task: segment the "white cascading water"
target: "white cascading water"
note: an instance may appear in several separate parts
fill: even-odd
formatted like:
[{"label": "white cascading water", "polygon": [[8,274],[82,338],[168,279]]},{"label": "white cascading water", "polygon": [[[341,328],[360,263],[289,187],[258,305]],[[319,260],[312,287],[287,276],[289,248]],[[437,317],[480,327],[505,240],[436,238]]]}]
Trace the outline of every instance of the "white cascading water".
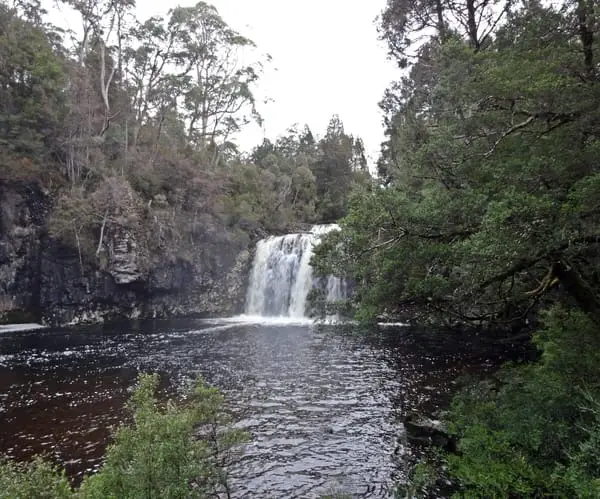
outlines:
[{"label": "white cascading water", "polygon": [[[283,236],[272,236],[258,242],[250,277],[245,314],[252,316],[302,318],[305,317],[307,297],[313,286],[312,270],[310,263],[314,247],[319,241],[321,236],[333,230],[340,230],[336,224],[313,226],[309,233],[290,234]],[[340,278],[328,277],[326,291],[327,300],[332,302],[343,298],[345,293],[345,284]]]}]

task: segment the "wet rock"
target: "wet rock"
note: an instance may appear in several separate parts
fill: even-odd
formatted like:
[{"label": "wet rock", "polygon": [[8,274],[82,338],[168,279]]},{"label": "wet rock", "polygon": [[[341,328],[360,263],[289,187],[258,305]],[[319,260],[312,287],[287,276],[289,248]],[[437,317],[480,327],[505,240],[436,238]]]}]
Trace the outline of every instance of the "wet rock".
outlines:
[{"label": "wet rock", "polygon": [[456,441],[454,437],[450,435],[446,424],[440,420],[427,417],[417,413],[409,413],[404,419],[404,425],[406,432],[406,437],[408,441],[415,443],[439,447],[449,452],[456,452]]},{"label": "wet rock", "polygon": [[44,231],[43,226],[50,209],[50,203],[41,189],[36,184],[20,183],[0,183],[0,319],[7,321],[23,318],[35,320],[31,313],[39,305],[39,295],[40,277],[37,264],[40,248],[40,239]]},{"label": "wet rock", "polygon": [[126,230],[121,229],[117,231],[110,240],[109,249],[110,261],[109,272],[117,284],[128,284],[139,280],[142,276],[138,263],[139,253],[137,242],[134,234]]}]

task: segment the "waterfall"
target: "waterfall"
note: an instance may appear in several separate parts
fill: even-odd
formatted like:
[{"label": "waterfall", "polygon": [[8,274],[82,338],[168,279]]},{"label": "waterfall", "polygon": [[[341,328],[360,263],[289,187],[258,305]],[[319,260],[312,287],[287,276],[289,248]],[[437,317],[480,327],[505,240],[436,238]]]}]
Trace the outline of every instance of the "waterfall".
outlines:
[{"label": "waterfall", "polygon": [[[313,226],[310,232],[269,237],[258,242],[249,282],[246,303],[246,314],[256,316],[301,318],[306,316],[307,296],[313,286],[312,270],[310,263],[314,247],[319,241],[321,236],[333,230],[340,230],[336,224]],[[343,280],[330,276],[327,280],[326,291],[327,301],[334,301],[342,298],[345,292]]]}]

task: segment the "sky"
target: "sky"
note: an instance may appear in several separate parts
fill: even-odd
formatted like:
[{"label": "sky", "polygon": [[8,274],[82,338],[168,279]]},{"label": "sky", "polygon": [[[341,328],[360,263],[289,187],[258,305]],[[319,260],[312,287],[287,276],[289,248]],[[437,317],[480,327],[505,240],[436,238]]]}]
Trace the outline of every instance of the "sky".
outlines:
[{"label": "sky", "polygon": [[[273,59],[257,89],[260,97],[270,97],[274,101],[260,107],[267,138],[273,138],[284,132],[294,123],[308,124],[314,134],[323,134],[332,115],[338,113],[347,132],[362,137],[369,154],[375,159],[383,138],[382,116],[377,105],[390,82],[398,77],[395,64],[387,59],[384,43],[378,41],[375,18],[385,6],[385,0],[354,1],[342,0],[305,0],[301,2],[276,0],[217,0],[213,2],[227,23],[256,42],[259,50],[270,54]],[[243,149],[262,141],[264,134],[257,126],[238,141]]]},{"label": "sky", "polygon": [[[264,120],[263,128],[257,125],[248,126],[235,139],[242,150],[248,151],[262,142],[263,138],[275,139],[296,122],[301,126],[307,123],[315,135],[323,135],[331,116],[339,114],[346,132],[362,138],[371,163],[376,160],[381,143],[384,139],[381,113],[377,105],[390,82],[400,77],[394,63],[387,59],[384,42],[378,40],[375,18],[385,6],[385,0],[366,0],[350,2],[346,0],[305,0],[301,2],[286,0],[214,0],[209,2],[216,7],[224,20],[233,28],[256,43],[258,54],[268,54],[272,57],[255,89],[259,110]],[[138,18],[143,19],[158,14],[165,14],[175,3],[159,2],[155,0],[138,0]],[[181,0],[178,4],[184,6],[194,5],[195,0]],[[69,22],[77,21],[69,15]],[[271,100],[265,104],[261,103],[267,98]]]}]

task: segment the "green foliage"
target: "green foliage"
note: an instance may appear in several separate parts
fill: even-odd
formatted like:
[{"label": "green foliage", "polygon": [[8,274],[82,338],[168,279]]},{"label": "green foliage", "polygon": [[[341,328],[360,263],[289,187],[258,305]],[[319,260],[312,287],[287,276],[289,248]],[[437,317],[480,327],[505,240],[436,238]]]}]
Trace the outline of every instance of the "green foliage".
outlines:
[{"label": "green foliage", "polygon": [[460,440],[460,454],[447,457],[451,472],[460,486],[458,497],[599,497],[598,455],[600,380],[600,227],[598,215],[598,189],[600,134],[600,79],[597,65],[599,12],[593,0],[565,0],[561,2],[457,2],[388,0],[381,22],[381,32],[397,62],[410,71],[387,91],[382,102],[388,136],[378,166],[381,182],[377,187],[355,189],[339,232],[329,235],[314,255],[318,274],[334,273],[355,282],[354,309],[357,318],[369,320],[381,313],[401,314],[405,303],[418,304],[437,320],[517,329],[543,315],[544,328],[534,339],[541,351],[540,362],[503,368],[493,379],[472,386],[456,399],[450,419]]},{"label": "green foliage", "polygon": [[349,194],[353,184],[365,182],[366,164],[362,142],[345,133],[340,119],[334,116],[324,138],[317,142],[307,126],[300,132],[295,125],[274,143],[267,140],[255,148],[248,162],[231,164],[232,178],[232,188],[224,198],[224,204],[231,215],[230,223],[237,223],[247,227],[261,228],[270,231],[286,230],[298,223],[312,223],[322,221],[334,221],[345,213]]},{"label": "green foliage", "polygon": [[320,499],[350,499],[352,496],[349,494],[342,492],[332,492],[334,493],[330,493],[320,496]]},{"label": "green foliage", "polygon": [[535,339],[542,352],[539,364],[506,367],[497,374],[496,383],[489,381],[469,387],[454,402],[451,417],[454,432],[460,437],[459,446],[460,454],[447,457],[451,470],[462,486],[461,497],[508,497],[512,494],[530,497],[596,497],[599,491],[598,438],[600,431],[597,400],[600,396],[600,339],[598,326],[580,311],[554,308],[544,317],[545,327]]},{"label": "green foliage", "polygon": [[18,158],[23,156],[36,160],[47,157],[46,141],[53,135],[54,129],[63,115],[65,102],[63,90],[65,79],[63,62],[52,46],[51,38],[53,33],[21,18],[18,12],[3,3],[0,6],[0,58],[3,62],[0,71],[0,142],[5,150]]},{"label": "green foliage", "polygon": [[330,120],[325,137],[319,143],[319,154],[312,166],[312,170],[315,176],[317,184],[317,210],[320,220],[331,222],[338,220],[346,213],[348,196],[354,180],[358,179],[358,174],[366,169],[366,161],[364,157],[364,151],[361,143],[345,133],[343,124],[337,115]]},{"label": "green foliage", "polygon": [[29,463],[15,463],[8,461],[0,461],[0,498],[7,499],[67,499],[73,496],[69,483],[65,475],[47,461],[38,458]]},{"label": "green foliage", "polygon": [[74,0],[60,0],[80,15],[84,33],[73,34],[72,45],[62,39],[63,30],[44,21],[46,14],[38,1],[0,2],[0,143],[6,153],[0,166],[5,177],[37,179],[54,199],[49,234],[79,251],[81,272],[105,267],[112,242],[127,232],[139,251],[141,269],[164,258],[198,258],[200,244],[220,233],[229,241],[249,241],[265,233],[292,230],[301,224],[340,217],[345,211],[347,197],[353,182],[365,179],[366,163],[362,141],[345,133],[338,117],[324,138],[317,141],[308,127],[301,131],[293,128],[273,144],[267,141],[248,156],[241,154],[235,142],[237,134],[252,121],[261,123],[253,92],[266,60],[253,59],[255,43],[230,27],[214,6],[201,1],[192,6],[176,6],[165,15],[136,20],[133,0],[79,2]]},{"label": "green foliage", "polygon": [[133,423],[121,426],[115,434],[113,443],[109,446],[103,466],[96,474],[86,477],[78,490],[72,491],[63,473],[39,458],[28,464],[1,463],[0,468],[0,497],[12,498],[55,499],[75,497],[92,499],[185,498],[204,498],[228,491],[227,468],[239,454],[241,444],[247,440],[247,433],[229,427],[231,421],[224,407],[224,399],[217,389],[199,379],[185,403],[177,405],[171,401],[162,404],[157,398],[158,375],[141,375],[128,406],[133,416]]},{"label": "green foliage", "polygon": [[428,492],[435,483],[437,476],[437,470],[430,464],[424,461],[416,464],[410,471],[407,484],[398,486],[395,493],[395,497],[405,499],[424,498],[429,496]]},{"label": "green foliage", "polygon": [[[465,14],[434,1],[410,5],[441,31],[422,45],[408,75],[388,91],[382,105],[386,115],[388,137],[378,166],[383,182],[374,189],[357,188],[349,201],[347,216],[341,222],[342,234],[331,234],[332,243],[319,250],[317,266],[324,270],[333,270],[356,283],[356,313],[362,317],[398,311],[407,302],[419,303],[441,318],[475,323],[518,324],[542,304],[569,299],[594,315],[600,310],[600,267],[596,191],[600,137],[598,101],[600,90],[596,73],[586,73],[586,59],[580,56],[581,31],[575,28],[571,3],[545,7],[532,1],[510,10],[485,38],[462,32],[449,33],[437,17],[436,5],[442,9],[442,17]],[[413,20],[404,18],[408,5],[390,0],[383,22],[384,33],[394,53],[407,50]],[[587,14],[590,27],[598,21],[593,8]],[[487,9],[485,4],[468,4],[475,8]],[[598,49],[596,38],[590,49]]]},{"label": "green foliage", "polygon": [[[161,411],[155,394],[158,382],[157,376],[141,376],[139,385],[130,402],[130,408],[134,415],[133,425],[121,427],[115,436],[115,441],[108,449],[106,459],[101,471],[85,480],[80,491],[81,497],[100,498],[129,498],[148,497],[165,498],[206,497],[227,487],[227,481],[224,466],[234,446],[243,442],[246,436],[238,430],[227,430],[224,426],[228,421],[223,411],[223,399],[217,390],[208,386],[200,379],[186,408],[178,407],[169,401]],[[205,438],[198,439],[194,438],[197,431],[201,432]]]}]

